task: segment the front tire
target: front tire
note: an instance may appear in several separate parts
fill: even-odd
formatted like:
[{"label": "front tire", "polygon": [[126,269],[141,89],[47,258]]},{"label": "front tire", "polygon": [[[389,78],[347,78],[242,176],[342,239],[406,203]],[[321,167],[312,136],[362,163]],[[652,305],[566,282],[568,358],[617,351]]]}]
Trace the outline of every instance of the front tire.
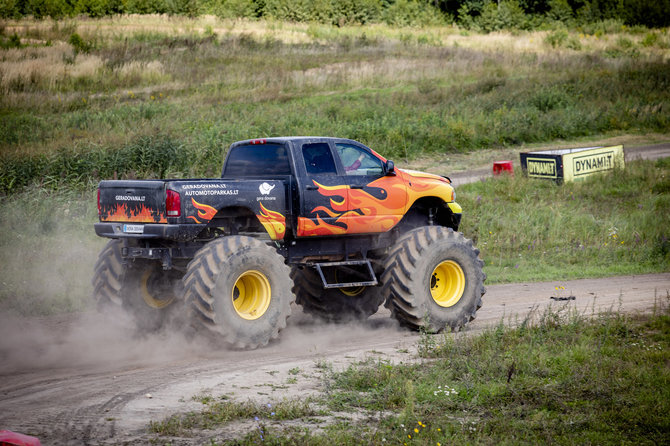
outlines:
[{"label": "front tire", "polygon": [[448,327],[452,330],[458,330],[475,318],[476,312],[482,305],[482,297],[485,292],[484,281],[483,262],[478,256],[480,251],[460,233],[455,232],[451,229],[438,226],[425,226],[414,229],[399,239],[389,255],[382,278],[384,292],[388,297],[386,303],[392,314],[401,324],[415,330],[424,330],[430,333],[437,333]]},{"label": "front tire", "polygon": [[229,236],[212,241],[199,250],[189,265],[183,280],[186,300],[194,312],[195,320],[225,342],[237,348],[251,349],[266,345],[271,339],[277,338],[291,312],[290,307],[295,298],[291,292],[292,282],[289,276],[289,269],[284,263],[284,259],[274,249],[254,238],[243,236]]}]

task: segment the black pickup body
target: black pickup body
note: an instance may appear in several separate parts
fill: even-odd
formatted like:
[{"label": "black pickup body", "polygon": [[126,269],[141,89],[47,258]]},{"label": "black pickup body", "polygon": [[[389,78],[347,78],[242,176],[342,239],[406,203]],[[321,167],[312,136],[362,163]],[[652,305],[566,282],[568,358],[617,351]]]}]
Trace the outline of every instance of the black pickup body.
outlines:
[{"label": "black pickup body", "polygon": [[[445,180],[429,177],[418,177],[394,168],[393,164],[362,144],[348,139],[313,137],[292,137],[239,141],[230,147],[219,179],[134,180],[106,180],[99,183],[99,223],[94,224],[98,236],[124,240],[123,256],[128,259],[138,258],[160,260],[165,268],[182,267],[206,243],[220,236],[247,235],[268,240],[291,264],[368,258],[370,251],[386,250],[398,236],[405,215],[425,187],[436,189],[423,193],[435,201],[434,223],[458,228],[461,209],[446,196],[451,188]],[[177,206],[169,199],[176,196],[180,199]]]}]

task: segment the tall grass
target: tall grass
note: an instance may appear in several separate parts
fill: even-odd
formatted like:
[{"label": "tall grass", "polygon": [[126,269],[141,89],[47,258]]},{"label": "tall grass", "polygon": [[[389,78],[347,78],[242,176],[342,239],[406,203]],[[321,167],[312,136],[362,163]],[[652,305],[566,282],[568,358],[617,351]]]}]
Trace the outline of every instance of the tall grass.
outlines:
[{"label": "tall grass", "polygon": [[458,201],[467,211],[464,216],[463,231],[477,243],[486,261],[486,271],[491,282],[513,282],[523,280],[545,280],[590,277],[658,271],[667,271],[670,261],[670,222],[665,216],[670,214],[670,164],[667,160],[655,161],[636,161],[628,163],[625,170],[594,176],[583,181],[558,185],[549,181],[529,179],[518,173],[513,177],[498,178],[458,188]]},{"label": "tall grass", "polygon": [[0,248],[4,254],[0,257],[0,310],[4,313],[13,312],[25,315],[44,315],[85,310],[90,304],[91,287],[90,283],[96,259],[105,242],[93,234],[92,225],[96,218],[95,196],[91,193],[77,193],[65,191],[51,192],[44,189],[33,189],[0,199],[2,210],[0,214]]},{"label": "tall grass", "polygon": [[[599,135],[626,133],[666,132],[670,125],[670,76],[665,35],[622,34],[598,38],[569,34],[581,42],[579,51],[545,44],[542,33],[461,36],[454,28],[398,29],[380,26],[335,28],[319,25],[293,25],[277,23],[235,23],[210,19],[172,21],[155,18],[120,18],[118,22],[55,22],[51,27],[28,21],[8,25],[6,32],[16,32],[34,42],[25,47],[3,50],[0,65],[0,132],[1,190],[11,192],[52,175],[65,156],[80,158],[115,158],[119,164],[95,169],[92,162],[85,176],[89,182],[101,177],[133,175],[135,169],[114,154],[148,139],[168,138],[179,147],[177,158],[189,160],[187,168],[176,168],[175,173],[199,176],[218,173],[224,149],[236,139],[299,134],[337,135],[359,139],[389,157],[409,158]],[[161,168],[141,173],[160,177]]]},{"label": "tall grass", "polygon": [[0,173],[0,190],[11,191],[39,182],[39,186],[48,189],[61,189],[90,190],[98,180],[108,178],[164,178],[185,174],[194,157],[180,142],[167,137],[154,137],[146,136],[131,142],[117,149],[111,149],[93,146],[84,150],[62,149],[46,154],[7,157]]}]

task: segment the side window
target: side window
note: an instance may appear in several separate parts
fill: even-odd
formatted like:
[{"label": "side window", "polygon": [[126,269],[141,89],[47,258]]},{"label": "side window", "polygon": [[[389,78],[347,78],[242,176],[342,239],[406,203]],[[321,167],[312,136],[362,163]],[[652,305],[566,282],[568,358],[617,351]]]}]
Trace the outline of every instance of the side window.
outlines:
[{"label": "side window", "polygon": [[384,171],[381,160],[380,160],[368,152],[356,146],[342,143],[337,143],[336,148],[347,175],[356,175],[381,176]]},{"label": "side window", "polygon": [[326,143],[303,144],[302,152],[305,163],[306,170],[308,174],[325,174],[336,175],[337,173],[333,157],[328,144]]},{"label": "side window", "polygon": [[237,146],[233,148],[226,161],[223,177],[256,176],[291,175],[291,171],[287,154],[286,149],[283,145],[277,144],[264,144],[262,145],[253,145]]}]

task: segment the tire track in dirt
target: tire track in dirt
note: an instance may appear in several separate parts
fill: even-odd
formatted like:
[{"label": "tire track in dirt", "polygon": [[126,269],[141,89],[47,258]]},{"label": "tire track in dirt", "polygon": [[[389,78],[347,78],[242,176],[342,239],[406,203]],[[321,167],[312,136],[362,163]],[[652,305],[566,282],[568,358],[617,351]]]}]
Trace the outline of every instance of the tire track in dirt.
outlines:
[{"label": "tire track in dirt", "polygon": [[[225,351],[197,340],[190,343],[171,334],[133,340],[123,333],[107,332],[98,338],[101,349],[108,343],[127,343],[128,356],[120,354],[101,362],[70,356],[65,364],[50,362],[41,367],[39,360],[23,369],[0,370],[0,428],[36,435],[46,444],[92,444],[147,443],[154,437],[145,430],[149,422],[161,420],[169,415],[202,408],[201,404],[190,399],[197,394],[228,395],[239,400],[255,399],[262,402],[284,398],[304,397],[321,390],[320,369],[325,362],[337,369],[373,354],[392,361],[412,361],[420,337],[415,333],[400,329],[395,321],[388,318],[388,310],[382,310],[364,323],[352,325],[319,325],[296,309],[279,341],[266,348],[252,351]],[[542,314],[545,308],[574,308],[586,314],[601,311],[647,311],[670,298],[670,273],[596,279],[496,285],[489,287],[476,320],[468,326],[466,332],[476,332],[500,322],[513,323],[523,320],[529,313]],[[93,318],[102,331],[105,321],[92,315],[81,315],[58,323],[61,333],[51,332],[51,339],[62,348],[86,350],[76,339],[66,336],[87,318]],[[576,296],[574,300],[558,302],[552,300],[558,286],[564,286],[563,294]],[[0,356],[11,362],[12,353],[5,344],[0,344]],[[301,371],[296,384],[287,385],[287,379],[296,368]],[[183,440],[185,444],[198,444],[206,440],[207,436]],[[141,357],[136,354],[143,349],[154,350],[154,354]]]}]

